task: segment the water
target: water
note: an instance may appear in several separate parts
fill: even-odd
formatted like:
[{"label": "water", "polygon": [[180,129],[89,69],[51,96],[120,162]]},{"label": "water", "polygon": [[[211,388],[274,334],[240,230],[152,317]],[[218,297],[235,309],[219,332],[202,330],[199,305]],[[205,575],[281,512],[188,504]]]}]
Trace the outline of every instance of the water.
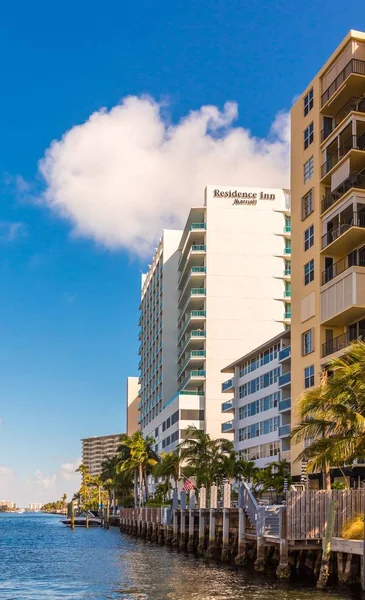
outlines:
[{"label": "water", "polygon": [[107,531],[100,528],[71,530],[60,523],[60,517],[51,515],[24,515],[0,513],[0,598],[8,600],[56,600],[60,599],[117,600],[226,600],[277,600],[349,600],[357,597],[342,589],[319,592],[312,587],[301,584],[280,583],[276,579],[257,575],[251,570],[238,572],[228,567],[206,562],[121,534],[116,527]]}]

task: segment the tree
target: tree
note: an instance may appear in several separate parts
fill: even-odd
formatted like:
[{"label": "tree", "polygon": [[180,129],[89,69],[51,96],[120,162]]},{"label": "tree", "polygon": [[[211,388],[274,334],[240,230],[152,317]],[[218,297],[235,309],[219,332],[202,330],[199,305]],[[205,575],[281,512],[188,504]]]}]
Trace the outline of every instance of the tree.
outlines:
[{"label": "tree", "polygon": [[143,500],[143,485],[145,489],[146,500],[149,501],[149,493],[147,477],[152,471],[153,467],[159,462],[159,457],[153,449],[154,438],[144,438],[141,432],[139,431],[130,436],[122,440],[120,447],[120,459],[118,465],[119,472],[133,473],[134,477],[135,499],[135,504],[137,505],[136,489],[138,480],[139,486],[139,506],[142,506]]},{"label": "tree", "polygon": [[212,439],[210,435],[198,429],[194,426],[189,426],[185,432],[186,438],[179,446],[181,459],[189,467],[185,469],[187,475],[189,473],[196,476],[198,488],[203,484],[208,489],[212,483],[216,481],[220,483],[223,477],[222,462],[225,456],[233,452],[233,443],[229,440],[220,438],[216,439]]},{"label": "tree", "polygon": [[355,341],[343,356],[332,360],[328,363],[326,373],[322,376],[320,384],[316,387],[305,392],[300,399],[299,406],[300,423],[292,430],[292,439],[294,443],[306,441],[308,446],[299,454],[297,460],[308,460],[307,467],[308,472],[324,472],[325,489],[331,490],[330,468],[352,464],[354,460],[365,456],[365,342]]},{"label": "tree", "polygon": [[174,483],[174,488],[176,488],[180,475],[180,457],[178,452],[170,452],[168,453],[162,453],[161,457],[161,461],[156,465],[154,470],[154,474],[166,478],[165,495],[169,494],[171,487],[170,480],[173,479]]}]

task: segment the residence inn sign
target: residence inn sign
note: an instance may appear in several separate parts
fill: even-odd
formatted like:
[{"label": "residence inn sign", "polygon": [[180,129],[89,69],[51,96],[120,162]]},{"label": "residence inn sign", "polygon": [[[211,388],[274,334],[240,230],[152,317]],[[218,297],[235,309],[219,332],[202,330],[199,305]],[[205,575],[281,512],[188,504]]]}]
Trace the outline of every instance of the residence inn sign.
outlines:
[{"label": "residence inn sign", "polygon": [[253,205],[257,204],[257,200],[275,200],[275,194],[270,193],[266,193],[262,191],[258,192],[249,192],[234,190],[230,190],[222,191],[218,189],[213,189],[213,197],[229,198],[233,199],[232,205]]}]

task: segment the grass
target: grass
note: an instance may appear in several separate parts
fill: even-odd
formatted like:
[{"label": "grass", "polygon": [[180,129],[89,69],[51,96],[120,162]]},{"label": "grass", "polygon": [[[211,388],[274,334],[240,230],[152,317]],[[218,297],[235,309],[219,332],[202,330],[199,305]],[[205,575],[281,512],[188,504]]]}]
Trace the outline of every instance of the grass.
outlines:
[{"label": "grass", "polygon": [[351,518],[343,525],[341,533],[343,538],[347,539],[362,540],[364,539],[364,514],[357,514]]}]

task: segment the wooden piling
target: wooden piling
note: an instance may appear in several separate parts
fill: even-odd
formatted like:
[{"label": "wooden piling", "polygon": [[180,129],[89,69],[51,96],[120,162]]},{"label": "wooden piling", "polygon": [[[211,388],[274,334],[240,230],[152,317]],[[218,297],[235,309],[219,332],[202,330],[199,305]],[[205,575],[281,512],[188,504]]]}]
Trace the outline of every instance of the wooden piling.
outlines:
[{"label": "wooden piling", "polygon": [[264,533],[265,527],[265,507],[258,507],[257,514],[256,528],[257,536],[257,552],[256,559],[254,567],[257,572],[264,572],[265,558]]},{"label": "wooden piling", "polygon": [[331,496],[328,512],[327,526],[326,527],[325,536],[323,539],[323,546],[322,559],[319,577],[317,584],[317,589],[325,589],[329,575],[329,564],[331,549],[331,543],[333,535],[335,521],[336,511],[337,506],[338,502]]},{"label": "wooden piling", "polygon": [[282,506],[284,507],[280,507],[279,516],[279,542],[280,546],[279,551],[279,564],[276,571],[276,574],[279,579],[287,579],[290,577],[289,556],[287,534],[287,522],[286,507]]},{"label": "wooden piling", "polygon": [[229,538],[229,508],[224,508],[222,518],[222,545],[221,560],[225,562],[229,560],[230,555]]},{"label": "wooden piling", "polygon": [[211,507],[210,511],[209,526],[209,537],[207,553],[206,554],[208,558],[212,558],[215,556],[216,552],[216,509]]},{"label": "wooden piling", "polygon": [[238,540],[237,544],[238,546],[238,550],[237,555],[235,559],[236,564],[243,566],[246,560],[245,553],[245,548],[246,544],[245,540],[246,524],[246,516],[245,512],[243,508],[238,509],[239,514],[238,531]]}]

